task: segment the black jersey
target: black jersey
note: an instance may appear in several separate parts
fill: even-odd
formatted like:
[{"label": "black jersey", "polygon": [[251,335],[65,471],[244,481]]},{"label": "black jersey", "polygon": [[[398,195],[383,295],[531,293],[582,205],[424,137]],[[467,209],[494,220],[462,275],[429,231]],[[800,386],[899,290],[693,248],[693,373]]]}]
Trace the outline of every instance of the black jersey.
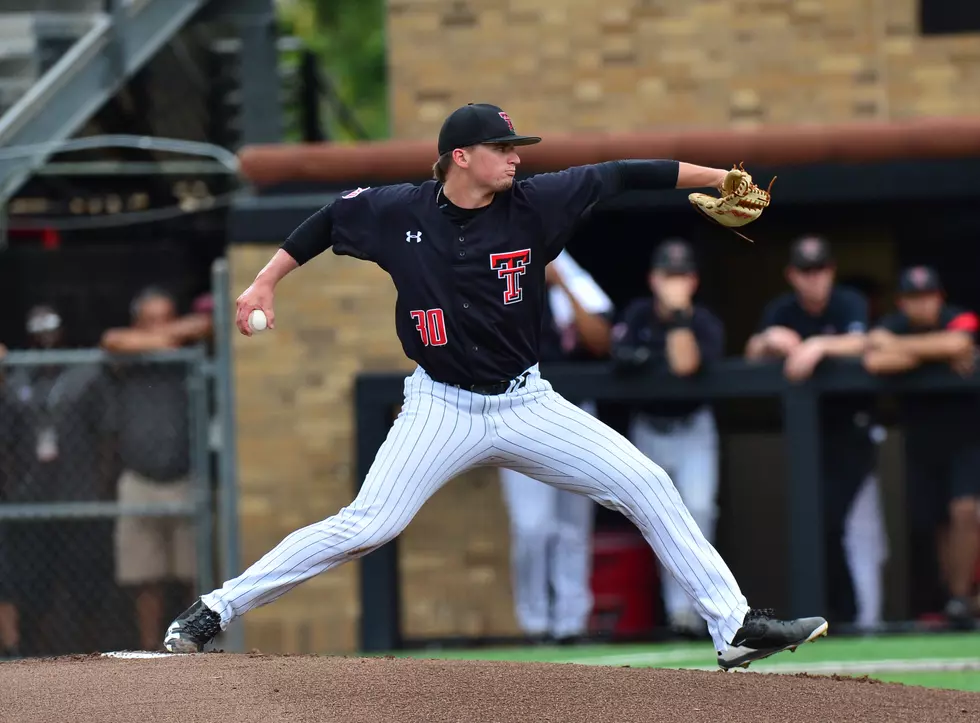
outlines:
[{"label": "black jersey", "polygon": [[[316,228],[327,229],[321,248],[332,246],[334,253],[373,261],[389,273],[397,290],[396,331],[406,354],[436,380],[457,385],[485,384],[514,378],[539,361],[539,348],[546,295],[545,266],[560,253],[576,223],[591,206],[623,189],[620,162],[574,167],[561,172],[540,174],[514,183],[510,190],[495,194],[492,203],[475,213],[452,207],[437,181],[352,190],[302,225],[282,247],[302,264],[313,254],[294,239]],[[666,162],[666,172],[658,182],[666,189],[676,183],[676,162]]]}]

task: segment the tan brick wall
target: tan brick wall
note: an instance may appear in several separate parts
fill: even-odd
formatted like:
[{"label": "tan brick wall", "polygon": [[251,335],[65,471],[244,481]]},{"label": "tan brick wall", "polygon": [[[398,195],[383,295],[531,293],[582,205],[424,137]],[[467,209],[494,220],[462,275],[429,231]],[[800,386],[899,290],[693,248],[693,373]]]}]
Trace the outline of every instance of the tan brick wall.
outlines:
[{"label": "tan brick wall", "polygon": [[[276,293],[277,330],[248,339],[236,334],[234,348],[242,564],[251,564],[293,530],[335,513],[353,498],[355,483],[355,441],[353,431],[353,379],[360,370],[411,370],[393,330],[395,293],[388,276],[372,264],[327,253],[291,275]],[[453,481],[430,501],[402,536],[403,624],[407,635],[508,634],[514,632],[507,567],[508,546],[506,517],[494,475],[483,471]],[[360,616],[357,561],[310,580],[273,603],[245,616],[246,645],[270,652],[349,652],[356,649]],[[241,292],[273,253],[275,246],[234,246],[229,250],[233,295]]]},{"label": "tan brick wall", "polygon": [[446,113],[467,102],[493,102],[506,107],[520,132],[618,131],[656,128],[750,126],[766,123],[828,122],[980,113],[980,34],[935,38],[919,38],[916,0],[554,0],[389,0],[388,39],[392,132],[398,138],[434,138]]}]

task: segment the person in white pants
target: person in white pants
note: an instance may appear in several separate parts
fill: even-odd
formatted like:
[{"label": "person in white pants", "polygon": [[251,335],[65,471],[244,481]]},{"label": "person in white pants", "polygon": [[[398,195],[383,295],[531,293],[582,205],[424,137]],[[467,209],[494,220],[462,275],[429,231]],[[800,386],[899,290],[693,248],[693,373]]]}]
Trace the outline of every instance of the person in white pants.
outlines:
[{"label": "person in white pants", "polygon": [[[697,373],[703,363],[722,358],[724,343],[723,324],[713,313],[692,301],[698,286],[697,266],[692,247],[683,239],[669,239],[657,247],[652,259],[649,281],[652,296],[638,299],[628,306],[621,321],[614,330],[614,357],[620,369],[668,368],[674,375],[685,376]],[[630,426],[630,438],[639,450],[668,470],[681,497],[705,538],[713,542],[717,515],[718,465],[718,437],[713,411],[706,402],[678,400],[647,403],[636,408]],[[661,563],[662,594],[668,623],[677,634],[699,636],[707,634],[707,629],[693,602]]]},{"label": "person in white pants", "polygon": [[[559,643],[572,642],[586,635],[593,606],[591,587],[592,534],[595,510],[594,504],[588,497],[554,487],[533,479],[516,470],[500,468],[503,497],[509,511],[511,538],[511,573],[516,619],[524,635],[535,640],[551,639]],[[588,272],[581,268],[564,249],[546,269],[547,297],[540,350],[542,362],[599,359],[608,356],[611,343],[611,328],[615,311],[613,303]],[[585,401],[577,406],[596,417],[595,402]]]},{"label": "person in white pants", "polygon": [[[843,545],[855,597],[855,615],[854,624],[860,631],[868,633],[875,632],[883,622],[884,585],[883,576],[885,564],[889,556],[889,543],[880,494],[879,476],[873,470],[864,481],[856,494],[845,519]],[[879,425],[873,425],[870,431],[873,442],[880,448],[887,435],[885,429]]]}]

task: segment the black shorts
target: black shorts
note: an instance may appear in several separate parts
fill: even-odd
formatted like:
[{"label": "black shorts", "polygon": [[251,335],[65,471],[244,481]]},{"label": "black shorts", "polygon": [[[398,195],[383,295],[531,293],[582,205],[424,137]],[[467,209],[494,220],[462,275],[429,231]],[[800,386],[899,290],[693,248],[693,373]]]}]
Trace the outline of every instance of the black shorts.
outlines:
[{"label": "black shorts", "polygon": [[949,505],[953,500],[970,497],[980,497],[980,439],[956,439],[959,435],[917,434],[913,432],[907,435],[906,450],[906,471],[907,503],[913,525],[928,527],[942,523],[948,518]]}]

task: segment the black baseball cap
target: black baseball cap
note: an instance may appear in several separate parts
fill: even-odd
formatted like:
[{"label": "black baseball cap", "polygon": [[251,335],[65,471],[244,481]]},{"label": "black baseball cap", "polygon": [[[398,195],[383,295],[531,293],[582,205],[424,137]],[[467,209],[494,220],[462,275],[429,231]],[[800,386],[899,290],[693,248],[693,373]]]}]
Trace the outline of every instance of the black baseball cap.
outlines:
[{"label": "black baseball cap", "polygon": [[682,239],[676,238],[666,240],[657,247],[653,254],[651,261],[651,269],[663,271],[667,273],[680,274],[694,273],[698,270],[693,249],[689,243]]},{"label": "black baseball cap", "polygon": [[818,269],[833,265],[834,261],[829,244],[824,238],[817,236],[806,236],[794,242],[790,251],[790,266],[802,270]]},{"label": "black baseball cap", "polygon": [[456,110],[446,118],[440,132],[438,142],[438,152],[440,156],[459,148],[481,144],[506,143],[520,146],[536,144],[541,141],[541,137],[518,135],[508,114],[495,105],[471,103]]},{"label": "black baseball cap", "polygon": [[900,293],[905,294],[941,291],[942,287],[937,271],[933,267],[919,265],[904,269],[899,276],[898,288]]}]

